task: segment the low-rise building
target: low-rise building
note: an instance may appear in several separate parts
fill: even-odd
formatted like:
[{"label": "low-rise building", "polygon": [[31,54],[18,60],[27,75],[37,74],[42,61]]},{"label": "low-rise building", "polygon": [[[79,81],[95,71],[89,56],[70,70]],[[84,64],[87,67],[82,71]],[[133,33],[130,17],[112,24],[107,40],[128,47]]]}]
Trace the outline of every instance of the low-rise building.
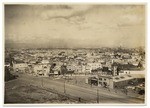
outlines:
[{"label": "low-rise building", "polygon": [[61,66],[56,66],[51,70],[53,70],[52,73],[49,74],[53,75],[59,75],[61,71]]},{"label": "low-rise building", "polygon": [[19,71],[25,72],[25,71],[28,67],[27,63],[24,63],[24,62],[20,60],[17,60],[13,62],[13,67],[14,71],[18,72]]},{"label": "low-rise building", "polygon": [[87,73],[91,73],[93,69],[94,70],[99,68],[103,68],[102,67],[101,63],[87,63],[86,67],[85,65],[85,70]]},{"label": "low-rise building", "polygon": [[141,70],[123,70],[119,72],[119,75],[132,74],[130,75],[135,74],[137,75],[138,73],[140,75],[141,74],[145,74],[145,71]]},{"label": "low-rise building", "polygon": [[47,76],[49,75],[50,70],[50,66],[48,65],[41,64],[37,64],[33,66],[33,70],[36,75]]},{"label": "low-rise building", "polygon": [[98,76],[98,86],[107,87],[114,89],[115,88],[121,88],[129,84],[128,83],[128,82],[134,80],[135,78],[133,76],[129,75],[124,75],[120,76]]}]

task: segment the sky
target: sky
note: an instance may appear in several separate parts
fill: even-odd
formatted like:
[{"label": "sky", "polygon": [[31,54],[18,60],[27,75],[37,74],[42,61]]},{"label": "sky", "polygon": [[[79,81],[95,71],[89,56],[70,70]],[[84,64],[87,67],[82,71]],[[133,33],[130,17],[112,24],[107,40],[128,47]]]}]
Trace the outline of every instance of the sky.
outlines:
[{"label": "sky", "polygon": [[123,5],[89,4],[45,4],[41,5],[37,4],[36,5],[32,4],[20,5],[22,4],[5,4],[4,21],[5,19],[5,44],[6,48],[89,48],[112,47],[116,47],[120,46],[127,47],[134,47],[145,46],[145,5]]}]

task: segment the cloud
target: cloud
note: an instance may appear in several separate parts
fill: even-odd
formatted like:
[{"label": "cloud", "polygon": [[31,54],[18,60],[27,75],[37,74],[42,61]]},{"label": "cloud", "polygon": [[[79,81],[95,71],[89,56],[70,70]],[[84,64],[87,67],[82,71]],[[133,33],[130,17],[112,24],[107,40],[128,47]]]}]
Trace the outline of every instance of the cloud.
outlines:
[{"label": "cloud", "polygon": [[72,11],[66,10],[61,11],[55,10],[51,11],[46,11],[42,12],[40,16],[41,16],[42,19],[47,20],[55,18],[66,18],[71,15],[72,15]]},{"label": "cloud", "polygon": [[5,17],[10,20],[6,20],[6,27],[5,34],[15,34],[11,38],[11,35],[6,36],[7,42],[11,41],[16,42],[27,43],[31,43],[34,41],[39,47],[42,43],[43,47],[45,43],[45,45],[54,46],[58,44],[61,46],[65,45],[81,47],[79,46],[90,47],[91,45],[95,46],[108,45],[116,45],[119,43],[132,43],[133,41],[137,42],[137,36],[140,41],[144,40],[144,34],[143,25],[141,26],[143,22],[145,17],[142,10],[138,7],[138,11],[136,7],[121,6],[97,5],[38,5],[18,6],[18,5],[12,8],[11,7],[7,9],[6,16],[14,16],[12,17]]},{"label": "cloud", "polygon": [[64,8],[61,10],[60,10],[55,7],[56,10],[47,10],[47,9],[42,11],[40,15],[41,18],[45,20],[51,20],[49,19],[59,18],[70,19],[70,18],[78,16],[78,17],[88,12],[93,6],[89,5],[91,6],[74,5],[71,5],[69,9],[68,8]]},{"label": "cloud", "polygon": [[144,24],[144,20],[143,16],[136,14],[126,14],[119,17],[119,25],[122,26],[132,26],[137,25]]}]

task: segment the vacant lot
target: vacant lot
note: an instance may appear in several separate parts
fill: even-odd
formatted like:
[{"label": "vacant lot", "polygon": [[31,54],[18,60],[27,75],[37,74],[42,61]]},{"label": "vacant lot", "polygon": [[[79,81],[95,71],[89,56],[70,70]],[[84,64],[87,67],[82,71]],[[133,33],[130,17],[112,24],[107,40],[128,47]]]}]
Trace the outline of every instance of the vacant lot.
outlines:
[{"label": "vacant lot", "polygon": [[[66,103],[64,104],[73,103],[93,103],[97,102],[97,89],[95,86],[94,88],[89,85],[85,84],[85,80],[84,76],[76,76],[76,78],[74,76],[68,78],[71,80],[67,80],[66,78],[66,82],[63,78],[55,78],[57,79],[50,78],[32,77],[34,76],[24,75],[22,74],[16,79],[5,83],[5,103],[50,103]],[[100,104],[101,103],[144,103],[144,101],[145,100],[134,97],[129,96],[131,95],[126,95],[122,93],[116,92],[118,93],[112,92],[114,91],[108,92],[110,91],[106,90],[99,89]],[[77,84],[74,82],[76,81],[75,79],[77,79]],[[86,85],[83,87],[81,86]],[[68,97],[68,98],[66,97],[67,95]],[[66,83],[63,82],[65,81]],[[66,93],[65,95],[63,94]]]},{"label": "vacant lot", "polygon": [[5,104],[14,104],[19,103],[17,104],[26,103],[75,103],[75,101],[72,101],[61,95],[53,93],[42,88],[36,86],[30,85],[26,83],[21,81],[18,79],[14,80],[13,80],[5,83]]}]

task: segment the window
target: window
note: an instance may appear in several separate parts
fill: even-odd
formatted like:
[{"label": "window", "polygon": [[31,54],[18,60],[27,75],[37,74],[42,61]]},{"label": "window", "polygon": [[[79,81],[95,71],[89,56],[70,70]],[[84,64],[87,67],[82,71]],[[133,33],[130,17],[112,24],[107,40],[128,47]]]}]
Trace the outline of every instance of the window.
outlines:
[{"label": "window", "polygon": [[122,76],[123,77],[119,77],[122,79],[126,78]]},{"label": "window", "polygon": [[99,80],[102,80],[102,78],[99,78]]},{"label": "window", "polygon": [[44,68],[47,68],[45,65]]},{"label": "window", "polygon": [[100,85],[102,85],[102,82],[99,82]]},{"label": "window", "polygon": [[119,80],[119,78],[117,77],[114,79]]},{"label": "window", "polygon": [[106,79],[103,80],[106,81]]}]

